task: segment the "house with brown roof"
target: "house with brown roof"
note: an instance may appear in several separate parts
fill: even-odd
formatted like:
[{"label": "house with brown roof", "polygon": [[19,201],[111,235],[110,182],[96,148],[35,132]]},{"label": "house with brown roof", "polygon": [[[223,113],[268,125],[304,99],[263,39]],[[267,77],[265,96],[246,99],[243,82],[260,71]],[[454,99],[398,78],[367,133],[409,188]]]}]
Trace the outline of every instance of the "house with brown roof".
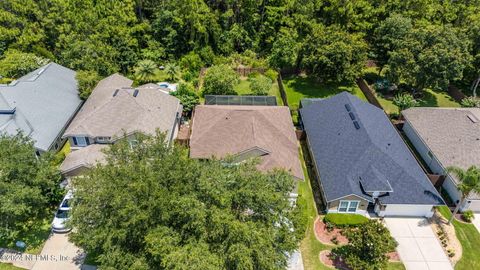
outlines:
[{"label": "house with brown roof", "polygon": [[269,171],[276,168],[288,170],[295,179],[304,179],[303,171],[299,159],[298,144],[289,109],[283,106],[246,106],[200,105],[195,108],[190,143],[190,157],[199,159],[222,158],[231,156],[236,164],[251,158],[260,158],[257,168],[262,171]]},{"label": "house with brown roof", "polygon": [[183,109],[179,99],[166,93],[157,84],[147,84],[136,87],[132,86],[133,81],[116,73],[99,82],[86,102],[68,127],[63,136],[69,140],[73,153],[67,156],[61,167],[62,174],[69,176],[77,174],[103,158],[102,148],[95,145],[112,144],[125,137],[133,140],[133,135],[140,133],[153,135],[158,130],[166,133],[167,143],[171,143],[178,135],[179,123]]},{"label": "house with brown roof", "polygon": [[[403,130],[429,168],[433,173],[446,176],[442,186],[448,193],[454,202],[458,203],[461,197],[457,189],[458,179],[455,175],[446,172],[446,168],[454,166],[466,169],[473,165],[480,166],[480,108],[427,108],[415,107],[402,111],[405,121]],[[469,209],[476,212],[480,212],[480,194],[476,193],[472,193],[461,208],[463,210]]]}]

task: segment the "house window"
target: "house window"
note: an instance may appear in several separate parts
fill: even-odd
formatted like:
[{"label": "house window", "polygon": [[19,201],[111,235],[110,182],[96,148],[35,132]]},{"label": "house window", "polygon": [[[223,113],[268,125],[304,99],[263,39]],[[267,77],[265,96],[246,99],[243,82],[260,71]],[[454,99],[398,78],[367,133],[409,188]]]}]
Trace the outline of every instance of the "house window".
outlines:
[{"label": "house window", "polygon": [[358,207],[359,203],[358,201],[340,201],[339,207],[338,208],[338,212],[349,213],[355,213]]},{"label": "house window", "polygon": [[87,146],[87,141],[86,137],[73,137],[73,139],[74,145],[79,146]]}]

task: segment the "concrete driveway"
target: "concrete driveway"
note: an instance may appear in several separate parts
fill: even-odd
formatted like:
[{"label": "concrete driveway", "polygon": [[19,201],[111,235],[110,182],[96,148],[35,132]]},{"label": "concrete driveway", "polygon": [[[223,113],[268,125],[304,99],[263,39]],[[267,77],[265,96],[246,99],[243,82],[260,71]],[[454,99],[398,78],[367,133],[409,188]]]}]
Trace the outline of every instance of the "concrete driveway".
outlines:
[{"label": "concrete driveway", "polygon": [[59,234],[53,233],[46,242],[42,250],[39,258],[33,266],[32,270],[80,270],[84,259],[85,255],[82,250],[77,247],[72,243],[68,241],[68,234]]},{"label": "concrete driveway", "polygon": [[411,218],[394,217],[385,219],[386,224],[392,235],[399,244],[397,248],[399,255],[407,270],[454,270],[447,256],[443,250],[439,241],[435,235],[427,220],[423,218]]},{"label": "concrete driveway", "polygon": [[475,213],[474,216],[474,218],[472,222],[478,231],[480,232],[480,213]]}]

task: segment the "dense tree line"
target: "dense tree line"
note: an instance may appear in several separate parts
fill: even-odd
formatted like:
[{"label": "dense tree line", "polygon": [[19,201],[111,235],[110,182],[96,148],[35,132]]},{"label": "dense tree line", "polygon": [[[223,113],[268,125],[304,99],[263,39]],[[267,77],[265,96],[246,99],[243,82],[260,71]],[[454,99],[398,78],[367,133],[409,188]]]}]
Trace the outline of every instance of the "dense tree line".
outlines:
[{"label": "dense tree line", "polygon": [[[376,60],[393,81],[406,81],[417,87],[443,88],[452,81],[471,81],[478,76],[480,65],[480,0],[444,1],[420,0],[388,0],[384,1],[364,0],[351,1],[335,0],[222,0],[218,1],[202,0],[125,0],[119,1],[97,0],[10,0],[0,2],[0,61],[7,58],[13,51],[34,54],[38,57],[50,59],[77,70],[93,71],[104,77],[116,71],[132,75],[138,62],[148,59],[156,63],[178,61],[182,67],[197,72],[200,66],[226,63],[224,58],[236,54],[254,54],[269,61],[270,66],[278,68],[302,68],[323,80],[350,80],[360,75],[359,69],[367,59]],[[16,75],[3,72],[3,76]]]}]

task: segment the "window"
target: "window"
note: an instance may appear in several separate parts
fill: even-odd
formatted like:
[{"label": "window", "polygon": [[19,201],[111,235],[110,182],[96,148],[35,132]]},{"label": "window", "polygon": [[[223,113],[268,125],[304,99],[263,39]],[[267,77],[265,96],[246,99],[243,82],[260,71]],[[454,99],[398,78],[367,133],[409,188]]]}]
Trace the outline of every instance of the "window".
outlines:
[{"label": "window", "polygon": [[97,143],[98,142],[102,143],[107,142],[110,140],[110,137],[97,137],[96,141],[97,139]]},{"label": "window", "polygon": [[338,209],[338,212],[346,212],[348,208],[349,202],[347,201],[341,201]]},{"label": "window", "polygon": [[340,201],[339,207],[338,208],[338,212],[349,213],[355,213],[358,207],[359,203],[358,201]]},{"label": "window", "polygon": [[431,159],[433,156],[433,155],[429,150],[428,155]]},{"label": "window", "polygon": [[86,137],[73,137],[74,144],[77,146],[87,146],[87,142]]}]

